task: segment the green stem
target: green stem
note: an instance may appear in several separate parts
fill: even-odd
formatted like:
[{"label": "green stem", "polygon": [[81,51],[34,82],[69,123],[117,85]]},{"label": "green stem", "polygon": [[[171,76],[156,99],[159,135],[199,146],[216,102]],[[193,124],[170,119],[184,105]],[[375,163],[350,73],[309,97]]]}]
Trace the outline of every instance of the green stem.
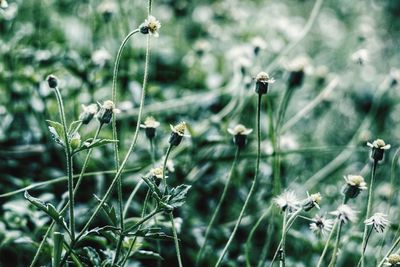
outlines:
[{"label": "green stem", "polygon": [[240,153],[240,149],[238,146],[235,153],[235,155],[228,177],[227,181],[223,189],[223,191],[215,210],[214,211],[210,221],[209,222],[205,232],[205,236],[204,241],[197,255],[196,262],[196,266],[199,266],[200,261],[204,252],[209,235],[210,231],[212,228],[219,212],[224,201],[233,176],[233,173],[236,167]]},{"label": "green stem", "polygon": [[[369,187],[368,200],[366,215],[366,219],[370,218],[371,209],[372,211],[373,195],[373,188],[375,177],[378,160],[374,160],[372,169],[371,174],[371,178]],[[365,267],[364,255],[365,249],[367,245],[367,241],[368,225],[365,224],[364,227],[363,239],[362,243],[361,254],[361,267]]]},{"label": "green stem", "polygon": [[63,127],[64,135],[64,144],[67,163],[68,188],[69,200],[70,203],[69,208],[69,227],[71,234],[72,242],[75,238],[75,230],[74,207],[74,193],[73,176],[72,155],[71,148],[69,142],[68,131],[62,97],[58,87],[55,87],[54,89],[57,99],[59,110],[60,115],[61,123]]},{"label": "green stem", "polygon": [[178,262],[179,267],[183,267],[182,261],[181,258],[180,250],[179,246],[179,242],[177,234],[174,223],[174,220],[172,212],[168,214],[170,215],[169,216],[173,233],[174,240]]},{"label": "green stem", "polygon": [[285,257],[285,250],[286,236],[287,218],[287,209],[286,209],[283,220],[282,229],[281,245],[280,248],[278,247],[280,255],[280,259],[279,263],[280,267],[285,267],[285,262],[286,264]]},{"label": "green stem", "polygon": [[133,199],[140,187],[143,183],[143,182],[142,178],[137,184],[130,195],[126,203],[125,204],[123,215],[124,219],[126,217],[129,207]]},{"label": "green stem", "polygon": [[251,267],[250,255],[251,247],[251,241],[255,233],[255,232],[261,223],[265,218],[267,216],[270,214],[272,207],[272,205],[270,205],[268,209],[263,213],[252,228],[246,241],[245,247],[245,251],[246,267]]},{"label": "green stem", "polygon": [[333,236],[334,232],[336,229],[339,223],[339,219],[337,218],[336,217],[335,222],[326,242],[322,253],[317,264],[317,267],[321,267],[323,262],[323,260],[327,252],[329,245],[330,242]]},{"label": "green stem", "polygon": [[167,163],[170,153],[172,150],[173,146],[170,144],[167,150],[163,164],[162,180],[164,188],[164,195],[167,194],[168,190],[167,192],[167,184],[165,176],[166,172],[166,167]]},{"label": "green stem", "polygon": [[333,251],[331,260],[328,267],[332,267],[336,266],[337,255],[338,253],[339,245],[343,223],[341,220],[339,223],[339,228],[338,228],[336,237],[334,249]]},{"label": "green stem", "polygon": [[257,114],[257,156],[256,163],[255,172],[252,184],[243,206],[240,213],[233,230],[215,266],[216,267],[220,266],[225,255],[228,249],[234,238],[243,217],[248,204],[254,192],[257,181],[259,169],[261,150],[261,131],[260,126],[261,108],[261,104],[262,96],[260,93],[258,97]]}]

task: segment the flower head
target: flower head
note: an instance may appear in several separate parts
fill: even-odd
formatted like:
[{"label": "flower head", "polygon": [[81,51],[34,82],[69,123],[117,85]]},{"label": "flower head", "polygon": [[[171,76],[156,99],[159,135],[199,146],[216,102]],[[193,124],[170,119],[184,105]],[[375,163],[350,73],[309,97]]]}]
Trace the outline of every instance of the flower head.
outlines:
[{"label": "flower head", "polygon": [[174,126],[170,125],[172,132],[170,137],[169,142],[172,146],[178,146],[182,140],[183,137],[187,135],[185,135],[186,126],[186,122],[181,122]]},{"label": "flower head", "polygon": [[91,121],[94,116],[98,111],[98,105],[96,104],[91,104],[87,106],[86,106],[82,104],[82,107],[83,111],[80,115],[79,118],[82,122],[83,124],[87,124]]},{"label": "flower head", "polygon": [[245,146],[247,139],[247,135],[249,135],[253,130],[254,129],[249,129],[244,126],[245,125],[239,124],[233,128],[229,128],[227,129],[228,133],[234,136],[233,138],[234,144],[238,146],[239,148],[243,148]]},{"label": "flower head", "polygon": [[271,84],[275,82],[275,80],[274,79],[269,77],[268,73],[264,72],[259,72],[261,73],[258,73],[255,79],[256,81],[256,85],[255,89],[256,93],[261,94],[265,94],[268,92],[268,88],[269,84]]},{"label": "flower head", "polygon": [[108,124],[111,120],[113,114],[117,114],[120,113],[120,110],[116,108],[114,102],[108,100],[103,102],[103,105],[99,104],[100,105],[100,109],[96,116],[100,123]]},{"label": "flower head", "polygon": [[288,88],[292,89],[293,88],[300,87],[302,84],[304,79],[305,69],[310,65],[309,60],[309,58],[305,56],[300,56],[296,58],[291,62],[286,67],[289,72],[288,83]]},{"label": "flower head", "polygon": [[[150,171],[150,173],[151,177],[159,179],[162,179],[163,177],[163,168],[161,167],[155,167],[157,168],[152,168]],[[165,176],[166,179],[169,176]]]},{"label": "flower head", "polygon": [[117,12],[118,8],[117,4],[116,3],[112,1],[107,0],[103,2],[97,7],[97,11],[102,15],[105,22],[109,22],[114,14]]},{"label": "flower head", "polygon": [[308,197],[304,200],[302,205],[304,210],[307,211],[311,210],[312,208],[316,207],[319,209],[320,209],[319,205],[322,199],[322,197],[320,193],[316,193],[309,195],[308,191],[307,194]]},{"label": "flower head", "polygon": [[312,220],[312,221],[310,224],[310,228],[315,234],[320,235],[326,236],[332,229],[333,228],[334,220],[329,219],[325,219],[325,218],[318,215],[316,215]]},{"label": "flower head", "polygon": [[367,184],[362,176],[358,175],[346,175],[348,176],[344,176],[345,182],[346,180],[346,185],[343,190],[343,193],[349,198],[353,198],[357,197],[360,192],[367,189]]},{"label": "flower head", "polygon": [[386,258],[386,260],[385,265],[388,266],[400,266],[400,255],[398,254],[391,254],[390,256]]},{"label": "flower head", "polygon": [[155,36],[153,37],[158,37],[159,35],[159,33],[158,32],[161,27],[161,23],[153,16],[151,15],[141,24],[140,28],[140,32],[143,34],[149,34]]},{"label": "flower head", "polygon": [[390,224],[389,220],[386,219],[387,215],[382,213],[376,213],[366,220],[363,222],[367,225],[372,225],[377,233],[382,233],[386,227]]},{"label": "flower head", "polygon": [[384,155],[384,151],[390,149],[390,144],[386,144],[383,139],[377,139],[372,143],[368,142],[367,145],[372,148],[371,154],[371,158],[376,161],[378,161],[382,160]]},{"label": "flower head", "polygon": [[8,4],[6,0],[0,0],[0,7],[1,9],[5,9],[8,8]]},{"label": "flower head", "polygon": [[251,41],[252,46],[253,46],[255,56],[256,54],[257,56],[259,52],[267,47],[267,45],[264,39],[258,36],[256,37],[254,37]]},{"label": "flower head", "polygon": [[55,88],[58,86],[58,79],[57,77],[53,75],[48,75],[50,76],[47,76],[46,80],[47,80],[49,87],[54,89]]},{"label": "flower head", "polygon": [[341,204],[335,211],[329,213],[336,216],[337,216],[340,221],[344,224],[348,222],[348,221],[353,222],[355,222],[357,218],[356,214],[357,212],[355,211],[349,206],[345,204]]},{"label": "flower head", "polygon": [[294,192],[292,191],[286,191],[274,199],[275,204],[283,211],[293,212],[299,208],[299,202]]},{"label": "flower head", "polygon": [[156,132],[156,128],[160,126],[160,123],[157,121],[156,121],[154,117],[150,116],[149,116],[145,118],[144,124],[140,124],[140,127],[145,129],[145,131],[147,138],[151,139],[155,137]]}]

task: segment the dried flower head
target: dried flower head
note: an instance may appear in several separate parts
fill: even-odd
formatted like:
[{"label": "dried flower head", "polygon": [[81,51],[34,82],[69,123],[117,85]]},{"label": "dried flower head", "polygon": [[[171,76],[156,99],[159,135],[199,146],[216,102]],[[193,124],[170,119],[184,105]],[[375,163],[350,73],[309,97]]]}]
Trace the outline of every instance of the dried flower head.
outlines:
[{"label": "dried flower head", "polygon": [[155,137],[156,132],[156,128],[160,126],[160,123],[157,121],[156,121],[154,117],[150,116],[149,116],[145,118],[144,124],[140,124],[140,127],[145,129],[145,131],[147,138],[152,139]]},{"label": "dried flower head", "polygon": [[172,132],[170,137],[169,142],[172,146],[178,146],[181,142],[183,137],[185,136],[186,124],[185,122],[181,122],[174,126],[170,125]]},{"label": "dried flower head", "polygon": [[371,153],[371,158],[375,160],[375,161],[379,161],[383,159],[384,153],[384,151],[390,149],[390,144],[386,144],[383,139],[377,139],[372,143],[368,142],[367,145],[372,148]]},{"label": "dried flower head", "polygon": [[307,193],[307,197],[308,196],[303,202],[302,206],[305,211],[308,211],[315,207],[316,207],[319,209],[320,209],[319,205],[322,199],[322,197],[320,193],[319,192],[314,194],[309,195],[308,191]]},{"label": "dried flower head", "polygon": [[153,16],[151,15],[141,24],[140,28],[140,32],[143,34],[149,34],[155,36],[153,37],[158,37],[159,35],[159,33],[158,32],[161,27],[161,23]]},{"label": "dried flower head", "polygon": [[286,191],[274,199],[275,204],[283,211],[286,211],[286,209],[289,213],[294,211],[298,209],[299,207],[299,202],[294,192],[292,191]]},{"label": "dried flower head", "polygon": [[391,254],[391,255],[387,257],[385,264],[387,266],[400,266],[400,255],[398,254]]},{"label": "dried flower head", "polygon": [[48,75],[46,79],[48,83],[49,87],[54,89],[55,88],[58,86],[58,78],[54,75]]},{"label": "dried flower head", "polygon": [[346,175],[348,176],[344,176],[345,182],[346,180],[346,185],[343,190],[344,195],[349,198],[353,198],[357,197],[360,192],[367,189],[367,184],[362,176],[358,175]]},{"label": "dried flower head", "polygon": [[340,221],[344,224],[348,222],[348,221],[353,222],[355,222],[357,218],[356,214],[357,212],[355,211],[349,206],[345,204],[341,204],[335,211],[329,213],[336,216],[337,216]]},{"label": "dried flower head", "polygon": [[100,109],[96,116],[100,123],[108,124],[111,120],[113,114],[117,114],[120,113],[120,110],[116,108],[115,109],[115,105],[112,101],[108,100],[103,102],[103,105],[99,104],[100,108]]},{"label": "dried flower head", "polygon": [[91,121],[94,116],[98,111],[98,105],[96,104],[91,104],[87,106],[82,104],[82,106],[83,112],[80,114],[79,118],[82,122],[82,124],[87,124]]},{"label": "dried flower head", "polygon": [[334,220],[329,219],[325,219],[325,218],[318,215],[316,215],[312,220],[311,224],[310,222],[310,227],[311,231],[318,235],[326,236],[332,229],[333,228]]},{"label": "dried flower head", "polygon": [[387,215],[382,213],[376,213],[366,220],[363,222],[367,225],[372,225],[376,232],[381,233],[385,230],[386,227],[390,224],[389,220],[385,219],[387,218]]},{"label": "dried flower head", "polygon": [[259,72],[261,73],[258,73],[255,79],[256,81],[256,85],[255,89],[256,93],[261,94],[265,94],[268,92],[268,88],[269,84],[271,84],[275,82],[275,80],[274,79],[269,77],[268,73],[264,72]]},{"label": "dried flower head", "polygon": [[239,148],[243,148],[246,145],[247,137],[253,130],[254,129],[249,129],[244,126],[245,125],[239,124],[232,128],[228,128],[227,130],[229,134],[233,135],[233,139],[235,146],[236,144]]}]

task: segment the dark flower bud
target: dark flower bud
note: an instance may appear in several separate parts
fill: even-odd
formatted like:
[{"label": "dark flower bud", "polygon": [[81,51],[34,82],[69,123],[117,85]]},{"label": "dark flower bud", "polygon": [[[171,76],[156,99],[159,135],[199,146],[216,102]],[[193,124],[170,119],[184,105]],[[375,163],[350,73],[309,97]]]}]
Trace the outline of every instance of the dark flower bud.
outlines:
[{"label": "dark flower bud", "polygon": [[53,75],[49,75],[47,78],[47,80],[49,87],[54,89],[55,88],[58,86],[58,79],[57,77]]},{"label": "dark flower bud", "polygon": [[371,158],[376,161],[380,161],[382,160],[384,155],[384,151],[390,149],[390,144],[385,144],[385,143],[382,139],[378,139],[374,141],[373,142],[372,144],[368,142],[367,145],[372,148],[371,154]]},{"label": "dark flower bud", "polygon": [[87,124],[92,120],[94,116],[98,111],[98,105],[96,104],[91,104],[87,106],[83,105],[82,104],[83,111],[80,115],[79,118],[82,122],[82,124]]},{"label": "dark flower bud", "polygon": [[186,124],[185,122],[181,122],[175,126],[170,125],[172,132],[169,141],[170,145],[174,146],[178,146],[181,142],[183,137],[185,136]]},{"label": "dark flower bud", "polygon": [[256,85],[255,89],[256,93],[261,94],[259,95],[265,94],[268,92],[268,88],[270,83],[274,83],[274,79],[269,77],[269,75],[265,72],[260,72],[256,77]]},{"label": "dark flower bud", "polygon": [[247,142],[247,135],[248,135],[254,130],[252,129],[247,129],[244,125],[240,124],[239,124],[233,128],[228,128],[228,132],[229,134],[233,135],[233,140],[235,145],[237,145],[240,149],[244,148]]},{"label": "dark flower bud", "polygon": [[344,188],[343,189],[343,194],[347,197],[345,198],[351,199],[357,197],[362,190],[366,190],[367,189],[367,185],[363,177],[358,175],[349,175],[344,177],[346,184]]},{"label": "dark flower bud", "polygon": [[156,128],[160,126],[160,123],[154,119],[155,118],[150,116],[146,118],[144,124],[141,124],[140,127],[145,129],[145,131],[147,138],[151,140],[152,139],[155,137],[156,133]]},{"label": "dark flower bud", "polygon": [[114,114],[116,114],[120,112],[119,109],[116,109],[114,104],[112,101],[108,100],[104,102],[96,116],[100,123],[107,124],[111,121],[113,113]]}]

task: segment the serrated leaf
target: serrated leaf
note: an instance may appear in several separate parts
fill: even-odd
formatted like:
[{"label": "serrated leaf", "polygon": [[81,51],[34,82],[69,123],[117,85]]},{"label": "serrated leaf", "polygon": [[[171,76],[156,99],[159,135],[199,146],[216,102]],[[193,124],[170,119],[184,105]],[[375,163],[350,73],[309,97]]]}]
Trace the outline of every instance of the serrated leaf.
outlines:
[{"label": "serrated leaf", "polygon": [[78,121],[73,121],[70,125],[68,130],[68,134],[69,136],[76,132],[76,131],[78,127],[82,121],[80,120],[76,120]]},{"label": "serrated leaf", "polygon": [[43,211],[57,223],[61,226],[69,233],[69,230],[67,225],[63,217],[62,216],[51,203],[46,203],[37,198],[31,197],[27,191],[25,191],[24,196],[27,200],[39,209]]},{"label": "serrated leaf", "polygon": [[161,231],[161,228],[159,227],[151,227],[147,228],[138,230],[134,233],[133,234],[129,234],[129,236],[138,236],[146,238],[157,239],[164,240],[169,239],[173,239],[173,236],[170,236]]},{"label": "serrated leaf", "polygon": [[62,145],[64,145],[65,135],[63,127],[61,123],[49,120],[46,120],[50,126],[49,127],[50,133],[51,133],[54,140],[58,143]]},{"label": "serrated leaf", "polygon": [[119,232],[120,230],[120,228],[108,225],[108,226],[101,227],[97,227],[87,231],[82,235],[82,239],[83,238],[90,235],[102,235],[106,232]]},{"label": "serrated leaf", "polygon": [[185,202],[187,193],[191,187],[192,186],[183,184],[176,187],[171,190],[170,195],[168,202],[169,205],[175,208],[178,207],[182,206]]},{"label": "serrated leaf", "polygon": [[[115,209],[113,206],[110,206],[106,203],[105,202],[102,206],[102,209],[106,216],[113,225],[113,226],[117,226],[118,225],[118,221]],[[97,201],[101,202],[101,199],[94,195]]]}]

